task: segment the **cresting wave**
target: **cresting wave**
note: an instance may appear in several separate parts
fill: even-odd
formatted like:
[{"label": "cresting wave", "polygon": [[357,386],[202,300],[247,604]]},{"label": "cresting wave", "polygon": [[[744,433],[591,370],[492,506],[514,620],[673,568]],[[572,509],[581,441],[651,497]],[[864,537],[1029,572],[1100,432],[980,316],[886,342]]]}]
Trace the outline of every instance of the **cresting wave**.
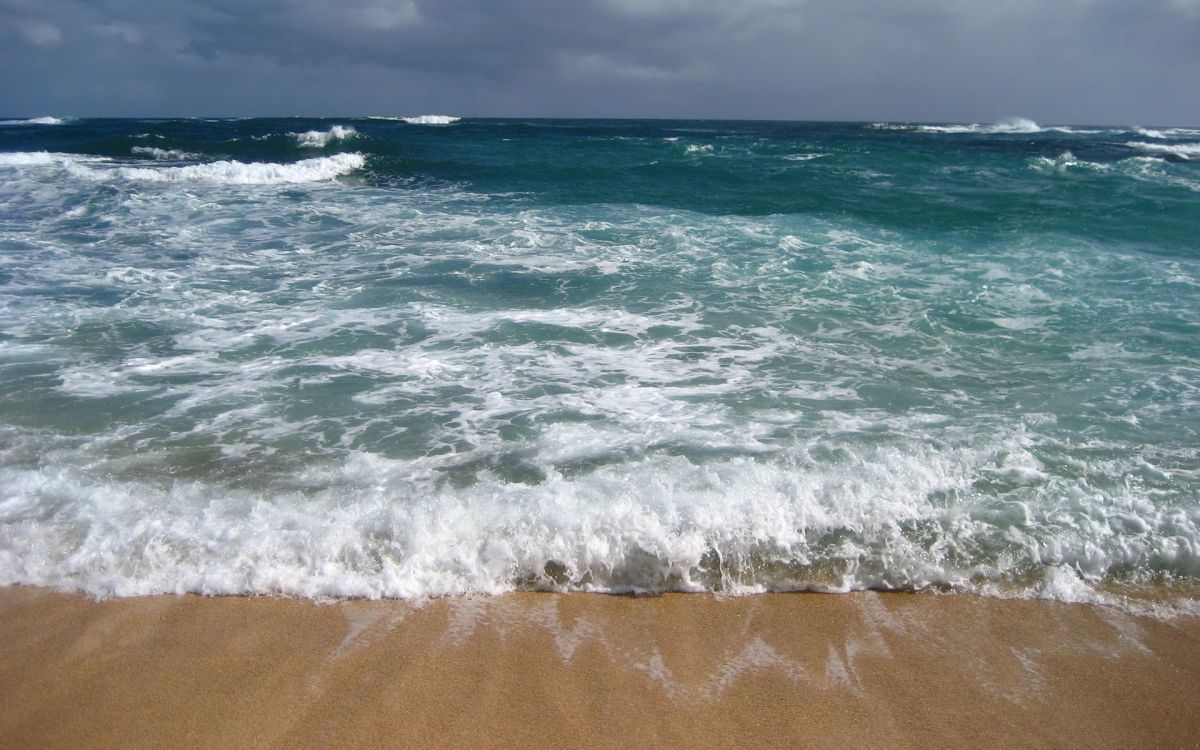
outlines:
[{"label": "cresting wave", "polygon": [[1187,138],[1200,137],[1200,129],[1190,128],[1166,128],[1152,129],[1137,127],[1131,131],[1141,136],[1159,139]]},{"label": "cresting wave", "polygon": [[422,115],[418,116],[402,117],[401,120],[409,124],[418,125],[448,125],[459,121],[461,117],[442,115]]},{"label": "cresting wave", "polygon": [[312,465],[295,476],[295,486],[324,489],[274,495],[191,480],[171,484],[102,480],[72,469],[0,471],[7,498],[0,502],[0,582],[81,589],[97,596],[190,592],[209,594],[280,594],[311,597],[410,597],[541,589],[609,592],[718,591],[733,593],[797,590],[917,589],[942,584],[983,592],[1008,579],[1008,595],[1043,596],[1070,585],[1071,597],[1104,599],[1086,584],[1120,568],[1151,567],[1200,574],[1196,545],[1200,514],[1181,508],[1156,508],[1146,499],[1128,498],[1124,508],[1062,510],[1016,499],[1000,509],[971,491],[981,480],[1038,485],[1055,494],[1069,491],[1038,469],[1038,461],[1014,438],[950,452],[918,446],[850,450],[844,462],[823,466],[820,443],[784,463],[737,459],[702,465],[671,456],[649,457],[573,477],[553,472],[539,484],[509,483],[493,477],[461,490],[432,482],[425,462],[392,460],[354,452],[339,465]]},{"label": "cresting wave", "polygon": [[156,160],[165,161],[173,161],[196,160],[203,158],[202,155],[175,149],[164,149],[153,147],[134,146],[130,150],[133,155],[147,156]]},{"label": "cresting wave", "polygon": [[[17,152],[0,154],[0,167],[58,167],[78,178],[101,181],[122,179],[149,182],[198,182],[235,185],[263,185],[328,181],[362,168],[365,164],[365,157],[359,153],[346,153],[288,163],[218,161],[194,165],[171,167],[136,167],[122,166],[108,158],[44,152]],[[165,158],[170,158],[170,152],[162,152]]]},{"label": "cresting wave", "polygon": [[935,134],[1034,134],[1050,132],[1084,135],[1091,135],[1107,132],[1103,130],[1079,128],[1068,126],[1041,126],[1034,121],[1026,118],[1013,118],[992,124],[950,124],[946,125],[893,123],[880,122],[869,124],[870,129],[883,130],[908,131]]},{"label": "cresting wave", "polygon": [[1151,143],[1133,141],[1125,143],[1129,147],[1143,151],[1161,154],[1169,154],[1186,160],[1190,160],[1200,157],[1200,143]]},{"label": "cresting wave", "polygon": [[300,133],[290,134],[301,148],[325,148],[331,141],[342,140],[356,136],[358,132],[351,126],[335,125],[326,131],[320,131],[312,130]]}]

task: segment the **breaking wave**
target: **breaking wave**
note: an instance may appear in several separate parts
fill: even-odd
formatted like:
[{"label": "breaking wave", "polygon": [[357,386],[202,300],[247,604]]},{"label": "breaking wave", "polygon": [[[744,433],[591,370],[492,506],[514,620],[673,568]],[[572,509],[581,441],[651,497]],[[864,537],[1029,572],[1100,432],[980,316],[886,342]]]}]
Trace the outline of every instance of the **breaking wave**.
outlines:
[{"label": "breaking wave", "polygon": [[361,153],[346,153],[288,163],[220,161],[177,167],[139,167],[119,166],[109,158],[45,152],[16,152],[0,154],[0,167],[60,167],[76,178],[96,180],[123,179],[150,182],[197,182],[236,185],[254,185],[323,182],[345,175],[364,166],[365,158]]},{"label": "breaking wave", "polygon": [[27,119],[13,119],[0,121],[0,125],[63,125],[73,120],[75,118],[61,118],[49,116],[41,117]]},{"label": "breaking wave", "polygon": [[462,118],[456,116],[438,115],[419,115],[421,116],[402,117],[401,120],[409,124],[418,125],[448,125],[458,121]]},{"label": "breaking wave", "polygon": [[136,146],[131,148],[131,153],[135,155],[146,156],[150,157],[156,160],[194,160],[201,159],[202,155],[175,149],[164,149],[153,147],[148,147]]},{"label": "breaking wave", "polygon": [[1133,141],[1125,143],[1128,147],[1148,152],[1162,154],[1169,154],[1186,160],[1190,160],[1200,157],[1200,143],[1149,143]]},{"label": "breaking wave", "polygon": [[914,132],[940,134],[1033,134],[1051,132],[1086,135],[1105,132],[1104,130],[1083,128],[1061,125],[1043,127],[1036,122],[1026,118],[1012,118],[990,124],[916,124],[877,122],[867,126],[871,129],[880,130],[909,131]]},{"label": "breaking wave", "polygon": [[294,133],[290,134],[301,148],[324,148],[332,141],[350,138],[359,135],[353,126],[334,125],[327,131],[312,130],[300,133]]}]

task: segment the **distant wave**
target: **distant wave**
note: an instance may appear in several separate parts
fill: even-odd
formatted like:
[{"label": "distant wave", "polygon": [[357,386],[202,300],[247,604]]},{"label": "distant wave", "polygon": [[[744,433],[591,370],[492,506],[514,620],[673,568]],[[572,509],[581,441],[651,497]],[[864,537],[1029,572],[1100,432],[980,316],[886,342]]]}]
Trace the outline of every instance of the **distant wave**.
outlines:
[{"label": "distant wave", "polygon": [[359,135],[352,126],[334,125],[327,131],[312,130],[300,133],[290,133],[300,147],[307,148],[325,148],[332,140],[342,140]]},{"label": "distant wave", "polygon": [[922,125],[917,127],[917,132],[940,133],[971,133],[994,134],[1025,134],[1042,132],[1042,128],[1035,121],[1024,118],[1013,118],[993,124],[947,125],[948,126]]},{"label": "distant wave", "polygon": [[131,153],[135,155],[148,156],[157,160],[193,160],[202,158],[202,155],[174,149],[162,149],[154,147],[135,146],[131,148]]},{"label": "distant wave", "polygon": [[1074,134],[1098,134],[1106,131],[1094,129],[1085,129],[1068,126],[1041,126],[1035,121],[1025,118],[1012,118],[991,124],[981,124],[977,123],[964,125],[955,124],[949,125],[892,123],[880,122],[872,123],[868,127],[878,130],[891,130],[941,134],[1033,134],[1047,132],[1056,132]]},{"label": "distant wave", "polygon": [[1186,160],[1190,160],[1200,156],[1200,143],[1149,143],[1133,141],[1125,143],[1128,147],[1154,153],[1160,153],[1171,154]]},{"label": "distant wave", "polygon": [[1188,128],[1171,128],[1153,129],[1136,127],[1131,131],[1143,137],[1161,139],[1165,140],[1175,138],[1200,137],[1200,129]]},{"label": "distant wave", "polygon": [[16,152],[0,154],[0,167],[30,167],[59,166],[78,178],[98,180],[124,179],[151,182],[193,182],[235,185],[259,185],[322,182],[347,174],[364,166],[365,160],[361,153],[345,153],[287,163],[220,161],[202,164],[173,167],[114,167],[112,160],[101,157],[84,157],[72,154],[41,152]]},{"label": "distant wave", "polygon": [[460,120],[460,117],[443,115],[422,115],[420,116],[405,117],[399,118],[404,122],[415,125],[448,125]]},{"label": "distant wave", "polygon": [[0,125],[61,125],[71,121],[75,118],[60,118],[49,116],[41,117],[27,119],[17,119],[0,121]]}]

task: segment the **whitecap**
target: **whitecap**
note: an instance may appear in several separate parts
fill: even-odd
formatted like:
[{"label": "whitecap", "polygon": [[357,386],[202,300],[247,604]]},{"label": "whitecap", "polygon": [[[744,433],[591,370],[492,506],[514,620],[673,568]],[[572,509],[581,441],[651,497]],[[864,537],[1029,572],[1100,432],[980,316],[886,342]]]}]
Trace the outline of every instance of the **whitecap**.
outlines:
[{"label": "whitecap", "polygon": [[61,118],[49,116],[27,119],[16,119],[0,121],[0,125],[38,125],[49,126],[66,124],[75,118]]},{"label": "whitecap", "polygon": [[1200,156],[1200,143],[1149,143],[1134,141],[1126,142],[1127,147],[1153,153],[1170,154],[1189,161]]},{"label": "whitecap", "polygon": [[345,139],[357,136],[357,131],[351,126],[335,125],[326,131],[311,130],[300,133],[293,133],[289,134],[296,142],[299,147],[306,148],[324,148],[332,141]]},{"label": "whitecap", "polygon": [[365,160],[361,153],[344,153],[288,163],[220,161],[177,167],[111,167],[107,164],[97,164],[95,159],[84,159],[69,155],[48,155],[26,162],[41,165],[59,164],[76,177],[97,180],[123,179],[150,182],[192,182],[237,185],[256,185],[323,182],[348,174],[364,166]]},{"label": "whitecap", "polygon": [[1035,157],[1031,162],[1032,168],[1038,171],[1064,173],[1071,169],[1083,169],[1095,171],[1107,171],[1111,169],[1110,165],[1078,159],[1071,151],[1066,151],[1053,159],[1046,157]]},{"label": "whitecap", "polygon": [[131,148],[131,153],[135,155],[147,156],[157,160],[194,160],[201,159],[202,155],[175,149],[163,149],[152,147],[135,146]]},{"label": "whitecap", "polygon": [[1143,137],[1153,138],[1165,140],[1175,138],[1183,138],[1200,136],[1200,129],[1188,128],[1165,128],[1155,129],[1139,127],[1135,127],[1131,131]]},{"label": "whitecap", "polygon": [[421,115],[417,116],[402,117],[401,120],[409,124],[418,125],[450,125],[462,119],[456,116],[440,115]]},{"label": "whitecap", "polygon": [[929,133],[960,134],[1031,134],[1043,132],[1043,128],[1034,121],[1026,118],[1012,118],[992,124],[944,125],[919,125],[915,128],[918,132]]}]

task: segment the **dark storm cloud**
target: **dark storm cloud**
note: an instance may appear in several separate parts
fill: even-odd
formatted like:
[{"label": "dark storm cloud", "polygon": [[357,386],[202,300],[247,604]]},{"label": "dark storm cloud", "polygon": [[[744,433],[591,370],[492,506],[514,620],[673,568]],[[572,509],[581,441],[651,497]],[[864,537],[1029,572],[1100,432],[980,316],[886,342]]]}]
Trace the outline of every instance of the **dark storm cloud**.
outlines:
[{"label": "dark storm cloud", "polygon": [[1058,122],[1193,123],[1200,121],[1200,100],[1191,92],[1200,69],[1200,0],[979,0],[741,0],[436,0],[0,0],[0,109],[5,114],[327,114],[449,112],[460,114],[982,120],[1018,114]]}]

